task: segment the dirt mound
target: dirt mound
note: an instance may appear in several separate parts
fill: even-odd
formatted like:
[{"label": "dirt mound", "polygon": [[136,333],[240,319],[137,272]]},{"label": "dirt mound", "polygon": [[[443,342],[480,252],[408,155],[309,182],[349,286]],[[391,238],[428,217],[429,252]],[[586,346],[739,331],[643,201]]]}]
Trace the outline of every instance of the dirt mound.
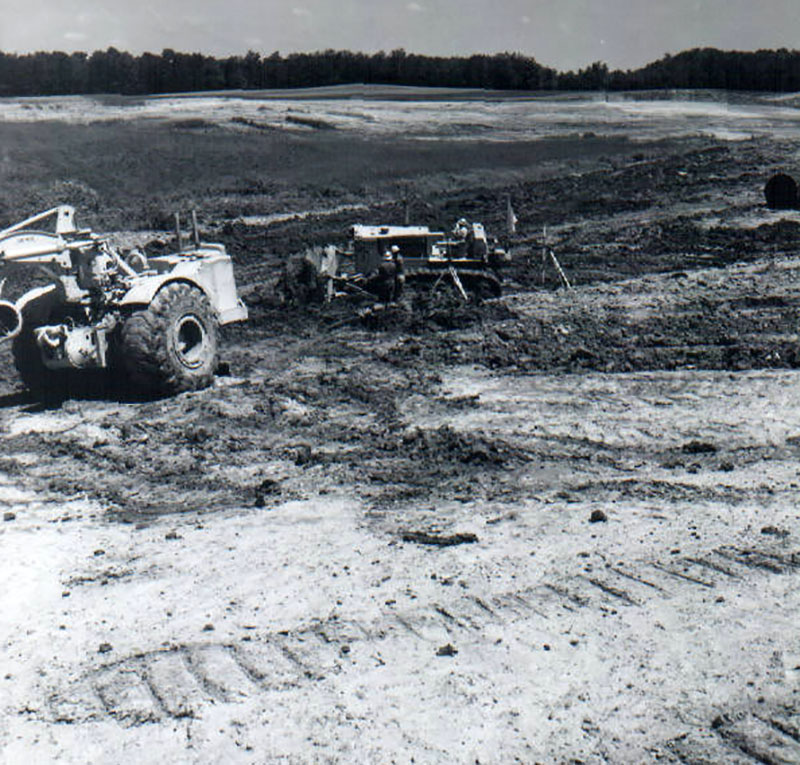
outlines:
[{"label": "dirt mound", "polygon": [[527,460],[527,455],[520,450],[500,441],[473,434],[466,434],[455,431],[447,425],[434,430],[417,429],[403,437],[401,449],[406,459],[429,466],[459,463],[465,465],[472,465],[500,467]]},{"label": "dirt mound", "polygon": [[45,210],[59,205],[66,204],[74,206],[77,210],[89,213],[96,212],[100,207],[100,196],[96,190],[85,183],[72,179],[54,181],[48,186],[34,193],[30,203],[30,209],[37,210]]},{"label": "dirt mound", "polygon": [[488,322],[499,321],[513,318],[515,314],[501,301],[475,299],[471,295],[471,300],[467,303],[452,291],[433,291],[420,287],[411,298],[411,309],[416,319],[413,328],[422,331],[426,329],[434,331],[442,330],[461,329]]},{"label": "dirt mound", "polygon": [[390,332],[394,331],[411,332],[417,334],[436,333],[449,330],[464,329],[514,317],[514,313],[501,302],[493,301],[482,302],[472,299],[466,302],[458,296],[447,291],[433,292],[423,287],[406,290],[403,300],[399,303],[386,306],[380,305],[361,312],[360,324],[371,330]]},{"label": "dirt mound", "polygon": [[568,372],[595,370],[608,372],[695,367],[711,369],[800,368],[800,351],[795,340],[785,335],[785,321],[782,317],[760,322],[767,331],[769,325],[780,334],[759,335],[746,317],[729,310],[700,309],[682,316],[668,316],[638,324],[625,317],[618,316],[598,322],[595,315],[578,311],[568,313],[558,322],[528,320],[495,328],[487,334],[480,346],[465,350],[465,361],[484,363],[491,368],[515,368],[521,370],[558,370]]}]

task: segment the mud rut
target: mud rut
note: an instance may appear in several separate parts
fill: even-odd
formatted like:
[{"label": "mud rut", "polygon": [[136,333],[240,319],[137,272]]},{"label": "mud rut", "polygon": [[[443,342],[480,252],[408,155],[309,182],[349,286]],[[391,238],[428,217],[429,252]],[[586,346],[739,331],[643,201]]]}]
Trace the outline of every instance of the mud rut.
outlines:
[{"label": "mud rut", "polygon": [[[402,751],[422,761],[800,762],[797,503],[800,492],[800,394],[796,374],[797,222],[761,216],[751,191],[754,176],[776,147],[747,143],[643,158],[513,189],[518,215],[548,222],[562,261],[580,286],[574,293],[529,291],[542,281],[535,243],[523,242],[507,287],[515,296],[473,309],[437,300],[368,328],[340,322],[350,307],[288,311],[275,306],[260,277],[274,276],[277,260],[260,263],[255,256],[280,239],[327,237],[333,221],[294,221],[260,231],[229,229],[254,317],[249,327],[229,331],[225,346],[232,373],[207,390],[158,401],[73,400],[47,408],[16,392],[14,374],[4,373],[0,494],[8,508],[3,530],[10,590],[38,605],[25,624],[4,617],[6,716],[0,727],[7,758],[31,751],[66,762],[88,736],[104,761],[345,761],[387,761]],[[477,540],[443,548],[402,540],[409,532]],[[466,193],[449,200],[454,208],[481,201]]]}]

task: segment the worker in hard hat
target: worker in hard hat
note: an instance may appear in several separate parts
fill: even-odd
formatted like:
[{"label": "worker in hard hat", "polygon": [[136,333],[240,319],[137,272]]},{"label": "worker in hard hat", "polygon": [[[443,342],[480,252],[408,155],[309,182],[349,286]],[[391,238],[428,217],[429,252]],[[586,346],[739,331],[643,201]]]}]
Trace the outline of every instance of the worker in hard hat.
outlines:
[{"label": "worker in hard hat", "polygon": [[450,257],[467,257],[472,232],[471,227],[465,218],[461,218],[457,222],[454,227],[452,232],[453,240],[451,246],[448,248]]},{"label": "worker in hard hat", "polygon": [[383,303],[394,302],[402,291],[402,286],[404,282],[403,267],[403,260],[398,246],[394,245],[384,251],[383,258],[378,267],[376,276],[372,282],[372,289]]},{"label": "worker in hard hat", "polygon": [[404,263],[402,255],[398,246],[395,245],[391,247],[390,251],[395,267],[392,301],[397,302],[400,298],[402,294],[405,282]]}]

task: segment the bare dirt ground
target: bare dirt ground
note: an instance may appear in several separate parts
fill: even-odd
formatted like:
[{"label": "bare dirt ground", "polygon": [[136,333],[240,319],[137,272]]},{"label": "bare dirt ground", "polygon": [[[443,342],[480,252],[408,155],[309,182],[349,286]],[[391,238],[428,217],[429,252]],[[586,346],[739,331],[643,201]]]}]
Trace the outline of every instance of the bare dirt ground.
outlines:
[{"label": "bare dirt ground", "polygon": [[[0,757],[6,762],[549,762],[800,763],[800,544],[799,214],[766,211],[761,190],[772,171],[797,167],[800,142],[766,130],[735,143],[690,133],[659,111],[659,138],[604,134],[593,121],[557,138],[492,141],[387,139],[348,132],[164,126],[130,120],[110,126],[1,122],[4,223],[24,214],[34,202],[83,202],[92,225],[126,228],[123,240],[150,239],[172,205],[197,206],[209,237],[227,243],[252,320],[226,332],[222,356],[231,370],[207,390],[160,400],[133,401],[107,394],[44,405],[27,397],[4,350],[0,375],[0,570],[4,584],[0,622]],[[411,198],[420,224],[445,225],[462,213],[501,232],[507,193],[520,219],[502,300],[466,306],[447,295],[408,295],[405,305],[361,323],[354,304],[287,308],[272,288],[287,255],[340,238],[351,221],[401,222],[403,195]],[[545,234],[576,288],[567,293],[540,264]],[[151,148],[147,160],[124,155],[125,175],[114,185],[115,158],[138,142]],[[742,128],[735,113],[723,127]]]}]

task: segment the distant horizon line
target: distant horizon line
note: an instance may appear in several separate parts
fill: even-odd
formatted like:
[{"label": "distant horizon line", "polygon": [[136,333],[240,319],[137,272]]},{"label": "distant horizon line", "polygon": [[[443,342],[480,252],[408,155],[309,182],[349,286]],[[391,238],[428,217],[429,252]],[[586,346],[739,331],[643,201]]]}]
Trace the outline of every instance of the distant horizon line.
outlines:
[{"label": "distant horizon line", "polygon": [[637,69],[610,69],[606,62],[596,61],[582,69],[559,72],[522,53],[474,54],[467,56],[430,56],[405,52],[403,48],[369,54],[336,48],[284,56],[277,51],[267,56],[253,50],[225,58],[165,48],[158,54],[148,52],[137,55],[111,47],[90,52],[41,51],[25,54],[0,53],[0,96],[102,94],[147,95],[194,92],[287,90],[297,88],[372,85],[470,89],[513,92],[562,91],[706,90],[800,92],[800,51],[783,48],[749,51],[694,48],[675,54],[669,53]]},{"label": "distant horizon line", "polygon": [[167,51],[180,56],[198,56],[219,61],[245,59],[252,53],[264,61],[277,56],[282,61],[293,57],[316,56],[333,53],[367,57],[390,56],[401,52],[407,59],[411,57],[436,60],[468,60],[474,58],[493,58],[507,56],[520,58],[534,62],[539,66],[561,75],[580,72],[595,66],[605,67],[610,73],[634,73],[665,60],[677,58],[685,54],[704,51],[726,54],[752,55],[781,53],[800,54],[800,48],[785,48],[730,49],[711,46],[696,46],[675,52],[665,51],[658,57],[649,60],[639,65],[624,67],[611,65],[607,62],[599,59],[589,62],[578,68],[561,69],[542,62],[535,55],[516,50],[480,51],[453,54],[437,53],[421,53],[407,50],[401,46],[390,50],[380,49],[372,52],[333,47],[283,53],[278,49],[268,52],[249,48],[244,52],[221,54],[208,53],[198,50],[181,50],[167,46],[157,52],[144,49],[138,52],[119,48],[111,43],[105,47],[91,50],[50,50],[40,49],[21,51],[0,49],[0,56],[11,56],[24,57],[42,55],[85,56],[90,59],[92,55],[106,53],[111,50],[136,58],[147,56],[160,57]]}]

